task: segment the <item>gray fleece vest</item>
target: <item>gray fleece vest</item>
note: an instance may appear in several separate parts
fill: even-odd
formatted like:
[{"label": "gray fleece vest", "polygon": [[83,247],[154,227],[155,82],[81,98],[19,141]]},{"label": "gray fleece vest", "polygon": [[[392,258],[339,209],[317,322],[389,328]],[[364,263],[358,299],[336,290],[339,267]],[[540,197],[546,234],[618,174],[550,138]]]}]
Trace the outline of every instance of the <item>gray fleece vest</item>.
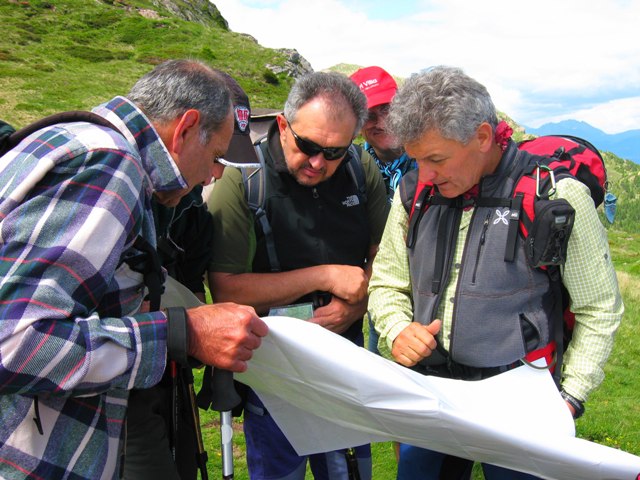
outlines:
[{"label": "gray fleece vest", "polygon": [[[553,336],[551,329],[555,298],[548,274],[541,270],[531,268],[527,262],[523,239],[518,235],[514,261],[504,261],[510,215],[510,207],[491,207],[475,206],[473,213],[460,264],[453,265],[454,250],[458,235],[462,209],[454,206],[431,204],[424,213],[417,227],[414,246],[408,250],[414,305],[414,320],[427,325],[434,320],[441,302],[453,302],[453,318],[448,354],[451,360],[464,365],[481,368],[505,366],[523,358],[527,353],[547,345]],[[512,142],[506,151],[496,173],[481,179],[479,198],[511,198],[514,182],[508,177],[521,155],[529,155],[518,151]],[[451,269],[458,269],[458,281],[453,298],[443,298]],[[441,347],[423,362],[426,366],[447,363],[446,353]],[[442,266],[437,265],[440,257],[443,262]]]}]

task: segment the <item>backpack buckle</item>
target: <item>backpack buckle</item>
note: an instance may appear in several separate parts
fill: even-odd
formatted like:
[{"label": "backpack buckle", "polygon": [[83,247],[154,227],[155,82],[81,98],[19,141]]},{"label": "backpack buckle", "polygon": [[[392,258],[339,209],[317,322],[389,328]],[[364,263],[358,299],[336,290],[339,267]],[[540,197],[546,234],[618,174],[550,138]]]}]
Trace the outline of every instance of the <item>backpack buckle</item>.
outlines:
[{"label": "backpack buckle", "polygon": [[555,194],[556,190],[556,185],[555,176],[553,170],[549,166],[537,164],[536,171],[536,195],[538,198],[542,197],[542,193],[540,190],[540,183],[541,173],[540,175],[541,170],[548,172],[551,183],[551,187],[547,193],[547,197],[551,196],[551,195]]}]

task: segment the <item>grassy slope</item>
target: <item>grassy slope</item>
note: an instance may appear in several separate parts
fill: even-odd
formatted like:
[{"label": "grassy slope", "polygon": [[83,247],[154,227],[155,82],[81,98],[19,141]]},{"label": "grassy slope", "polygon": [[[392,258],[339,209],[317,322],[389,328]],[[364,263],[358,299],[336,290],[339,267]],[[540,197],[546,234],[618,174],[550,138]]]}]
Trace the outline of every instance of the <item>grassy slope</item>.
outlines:
[{"label": "grassy slope", "polygon": [[[160,11],[161,19],[145,19],[133,7],[155,8],[151,1],[58,0],[54,2],[37,1],[21,2],[7,0],[0,3],[0,20],[3,33],[0,37],[0,118],[7,119],[17,126],[22,126],[45,114],[76,108],[89,108],[117,94],[125,94],[136,79],[163,59],[181,57],[199,58],[231,73],[248,92],[254,107],[276,107],[282,105],[292,80],[281,75],[276,85],[265,82],[265,64],[283,64],[283,54],[261,47],[245,36],[231,32],[212,23],[208,25],[195,24],[169,16],[168,12]],[[606,157],[613,189],[620,196],[620,221],[610,233],[612,255],[618,271],[627,310],[611,359],[606,368],[607,378],[588,404],[587,414],[576,423],[579,436],[640,455],[640,407],[638,403],[640,350],[634,334],[640,327],[638,319],[640,258],[640,236],[629,232],[638,231],[637,196],[638,166],[611,156]],[[219,437],[214,412],[202,412],[205,440],[210,458],[210,476],[219,476]],[[395,461],[390,444],[374,445],[374,479],[395,478]],[[236,435],[236,479],[248,478],[243,460],[244,452],[241,432]]]},{"label": "grassy slope", "polygon": [[[191,57],[203,60],[230,73],[249,93],[253,107],[282,106],[292,80],[284,75],[277,76],[278,85],[267,83],[264,78],[267,63],[283,65],[285,58],[280,52],[261,47],[246,36],[231,32],[214,25],[203,25],[168,16],[158,19],[144,18],[138,11],[94,0],[59,0],[55,2],[0,2],[0,16],[3,34],[0,38],[0,118],[7,119],[17,126],[21,126],[45,114],[68,109],[89,108],[115,95],[126,93],[137,78],[165,59]],[[144,5],[151,2],[126,2]]]}]

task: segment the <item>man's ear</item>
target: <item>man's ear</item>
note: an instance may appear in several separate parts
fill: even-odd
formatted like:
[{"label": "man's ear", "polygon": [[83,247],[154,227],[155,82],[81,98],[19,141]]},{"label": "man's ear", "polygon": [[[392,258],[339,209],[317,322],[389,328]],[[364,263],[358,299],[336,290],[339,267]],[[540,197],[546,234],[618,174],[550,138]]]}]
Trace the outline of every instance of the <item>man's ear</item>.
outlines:
[{"label": "man's ear", "polygon": [[278,125],[280,135],[281,134],[282,134],[284,130],[287,126],[287,121],[283,114],[278,114],[276,117],[276,121]]},{"label": "man's ear", "polygon": [[169,149],[179,155],[183,149],[188,139],[196,138],[199,136],[200,126],[200,111],[193,109],[189,109],[182,116],[178,118],[173,132],[172,141],[172,147]]},{"label": "man's ear", "polygon": [[495,142],[494,131],[490,124],[486,122],[481,123],[476,132],[476,137],[480,150],[484,153],[488,152]]}]

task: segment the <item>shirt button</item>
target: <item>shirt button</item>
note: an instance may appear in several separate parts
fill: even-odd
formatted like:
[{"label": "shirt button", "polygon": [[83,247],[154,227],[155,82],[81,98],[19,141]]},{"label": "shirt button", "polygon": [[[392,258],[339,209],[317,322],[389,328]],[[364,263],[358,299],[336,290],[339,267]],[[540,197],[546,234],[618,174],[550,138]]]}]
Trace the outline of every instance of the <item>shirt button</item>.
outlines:
[{"label": "shirt button", "polygon": [[448,300],[452,303],[456,302],[455,301],[455,298],[453,297],[452,297]]},{"label": "shirt button", "polygon": [[455,265],[454,265],[456,269],[460,269],[461,268],[461,264],[459,263],[455,263]]}]

